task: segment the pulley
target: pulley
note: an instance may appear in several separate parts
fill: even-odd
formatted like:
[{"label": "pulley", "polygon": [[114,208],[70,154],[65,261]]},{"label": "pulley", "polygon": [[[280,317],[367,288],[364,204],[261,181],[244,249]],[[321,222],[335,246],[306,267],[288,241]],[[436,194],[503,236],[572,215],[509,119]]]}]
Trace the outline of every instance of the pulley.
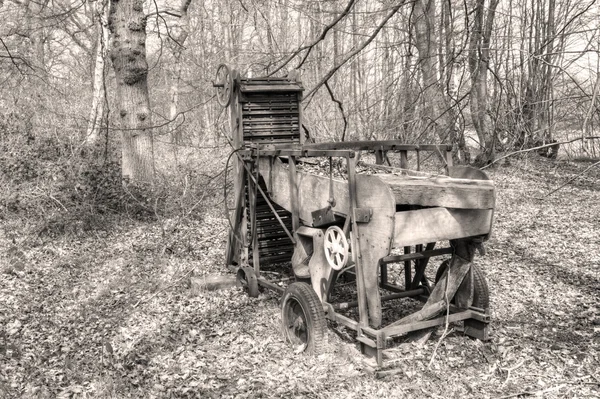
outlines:
[{"label": "pulley", "polygon": [[335,270],[339,271],[348,263],[349,245],[343,230],[336,226],[331,226],[325,231],[324,244],[325,254],[328,264]]},{"label": "pulley", "polygon": [[234,83],[232,74],[230,69],[224,64],[220,64],[217,69],[216,75],[216,79],[213,83],[213,87],[217,88],[217,101],[221,106],[226,107],[230,104],[233,97]]}]

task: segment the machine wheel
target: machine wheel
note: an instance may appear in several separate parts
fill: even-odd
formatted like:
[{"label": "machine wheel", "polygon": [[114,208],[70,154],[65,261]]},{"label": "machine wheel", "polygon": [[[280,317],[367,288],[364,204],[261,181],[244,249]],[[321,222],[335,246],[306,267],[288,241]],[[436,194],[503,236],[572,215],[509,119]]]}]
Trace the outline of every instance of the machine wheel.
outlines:
[{"label": "machine wheel", "polygon": [[334,270],[341,271],[348,261],[349,245],[343,230],[336,226],[331,226],[326,231],[324,241],[326,261]]},{"label": "machine wheel", "polygon": [[326,326],[325,317],[322,304],[312,287],[306,283],[300,282],[295,282],[288,286],[283,295],[282,302],[282,329],[285,341],[291,343],[297,352],[305,352],[311,354],[318,354],[324,352],[326,341]]},{"label": "machine wheel", "polygon": [[217,89],[217,100],[220,105],[224,107],[229,106],[233,96],[233,88],[234,84],[232,75],[230,69],[224,64],[220,64],[217,69],[216,76],[216,80],[214,85]]},{"label": "machine wheel", "polygon": [[[489,289],[484,275],[480,268],[473,264],[472,263],[474,291],[473,296],[473,304],[472,306],[483,309],[489,309]],[[437,284],[444,272],[448,267],[450,260],[445,260],[440,266],[436,272],[435,283]]]},{"label": "machine wheel", "polygon": [[239,285],[247,292],[249,296],[255,298],[259,296],[259,290],[258,283],[254,269],[250,267],[240,267],[237,272],[237,280]]}]

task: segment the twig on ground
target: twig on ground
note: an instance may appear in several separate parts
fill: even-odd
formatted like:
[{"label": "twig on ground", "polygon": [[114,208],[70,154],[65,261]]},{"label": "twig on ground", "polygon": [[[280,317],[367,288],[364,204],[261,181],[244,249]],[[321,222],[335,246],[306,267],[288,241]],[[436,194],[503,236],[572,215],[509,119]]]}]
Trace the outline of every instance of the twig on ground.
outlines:
[{"label": "twig on ground", "polygon": [[184,275],[173,283],[162,289],[157,291],[152,295],[145,300],[141,297],[133,306],[133,308],[135,308],[140,304],[143,302],[146,302],[152,299],[161,293],[175,286],[185,278],[189,276],[193,271],[195,271],[196,267],[192,267],[191,269],[187,271]]},{"label": "twig on ground", "polygon": [[542,394],[553,391],[559,390],[565,386],[567,384],[562,384],[542,390],[536,391],[524,391],[500,397],[497,399],[507,399],[516,397],[521,396],[534,396]]},{"label": "twig on ground", "polygon": [[480,170],[485,169],[494,164],[502,160],[512,156],[518,154],[546,148],[551,147],[556,145],[560,145],[572,143],[576,141],[585,140],[596,139],[600,139],[600,137],[596,136],[590,136],[586,137],[579,137],[574,139],[561,142],[552,143],[536,147],[529,148],[513,152],[496,159],[488,164],[480,168]]},{"label": "twig on ground", "polygon": [[443,332],[436,344],[433,351],[429,364],[428,363],[428,368],[431,368],[435,358],[439,346],[445,337],[451,333],[454,329],[448,331],[449,327],[449,321],[450,303],[448,297],[448,283],[450,270],[449,266],[448,273],[446,279],[445,291],[446,313],[445,327]]},{"label": "twig on ground", "polygon": [[511,372],[517,369],[523,365],[524,364],[524,360],[520,360],[515,366],[508,368],[501,368],[501,370],[503,370],[507,372],[507,376],[503,384],[502,383],[503,387],[509,380],[511,376]]},{"label": "twig on ground", "polygon": [[551,191],[544,196],[542,197],[535,197],[535,199],[542,200],[553,194],[564,187],[572,182],[592,168],[596,166],[600,165],[600,161],[598,161],[591,165],[581,172],[576,175],[560,186]]}]

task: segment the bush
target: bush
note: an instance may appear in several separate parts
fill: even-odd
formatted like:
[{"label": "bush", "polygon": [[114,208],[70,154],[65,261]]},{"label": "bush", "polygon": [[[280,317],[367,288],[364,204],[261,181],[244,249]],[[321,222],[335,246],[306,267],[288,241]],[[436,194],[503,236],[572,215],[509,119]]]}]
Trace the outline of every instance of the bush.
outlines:
[{"label": "bush", "polygon": [[84,147],[70,139],[47,134],[33,134],[25,116],[0,114],[0,183],[4,189],[0,192],[0,220],[12,217],[25,217],[41,221],[39,231],[46,235],[78,234],[103,227],[113,216],[124,216],[135,219],[152,219],[170,217],[201,218],[209,199],[214,200],[220,192],[222,183],[218,172],[219,166],[212,162],[211,168],[216,177],[199,172],[198,165],[182,164],[157,174],[157,180],[152,184],[122,184],[121,176],[120,153],[115,143],[102,143],[92,148]]}]

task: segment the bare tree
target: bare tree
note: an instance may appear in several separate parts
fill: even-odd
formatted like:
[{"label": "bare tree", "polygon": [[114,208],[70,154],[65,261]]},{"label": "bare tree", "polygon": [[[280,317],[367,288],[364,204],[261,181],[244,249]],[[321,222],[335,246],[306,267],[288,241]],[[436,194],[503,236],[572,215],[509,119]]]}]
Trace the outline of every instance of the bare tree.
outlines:
[{"label": "bare tree", "polygon": [[108,25],[111,33],[110,44],[110,56],[116,74],[118,127],[122,133],[122,177],[127,180],[148,182],[152,181],[154,173],[153,158],[153,144],[150,105],[147,80],[148,68],[146,57],[146,16],[144,12],[142,0],[112,0],[109,13]]},{"label": "bare tree", "polygon": [[108,25],[108,12],[109,8],[108,3],[111,0],[98,0],[94,12],[96,22],[97,40],[93,79],[93,92],[87,131],[85,140],[87,145],[91,145],[97,142],[102,124],[106,116],[105,112],[106,94],[105,70],[108,48],[108,40],[109,36]]},{"label": "bare tree", "polygon": [[469,70],[471,78],[470,101],[471,118],[477,134],[480,146],[483,150],[480,156],[483,163],[494,160],[494,147],[496,140],[495,131],[488,107],[488,73],[490,58],[490,43],[496,8],[499,0],[490,0],[486,8],[486,0],[476,0],[469,47]]}]

